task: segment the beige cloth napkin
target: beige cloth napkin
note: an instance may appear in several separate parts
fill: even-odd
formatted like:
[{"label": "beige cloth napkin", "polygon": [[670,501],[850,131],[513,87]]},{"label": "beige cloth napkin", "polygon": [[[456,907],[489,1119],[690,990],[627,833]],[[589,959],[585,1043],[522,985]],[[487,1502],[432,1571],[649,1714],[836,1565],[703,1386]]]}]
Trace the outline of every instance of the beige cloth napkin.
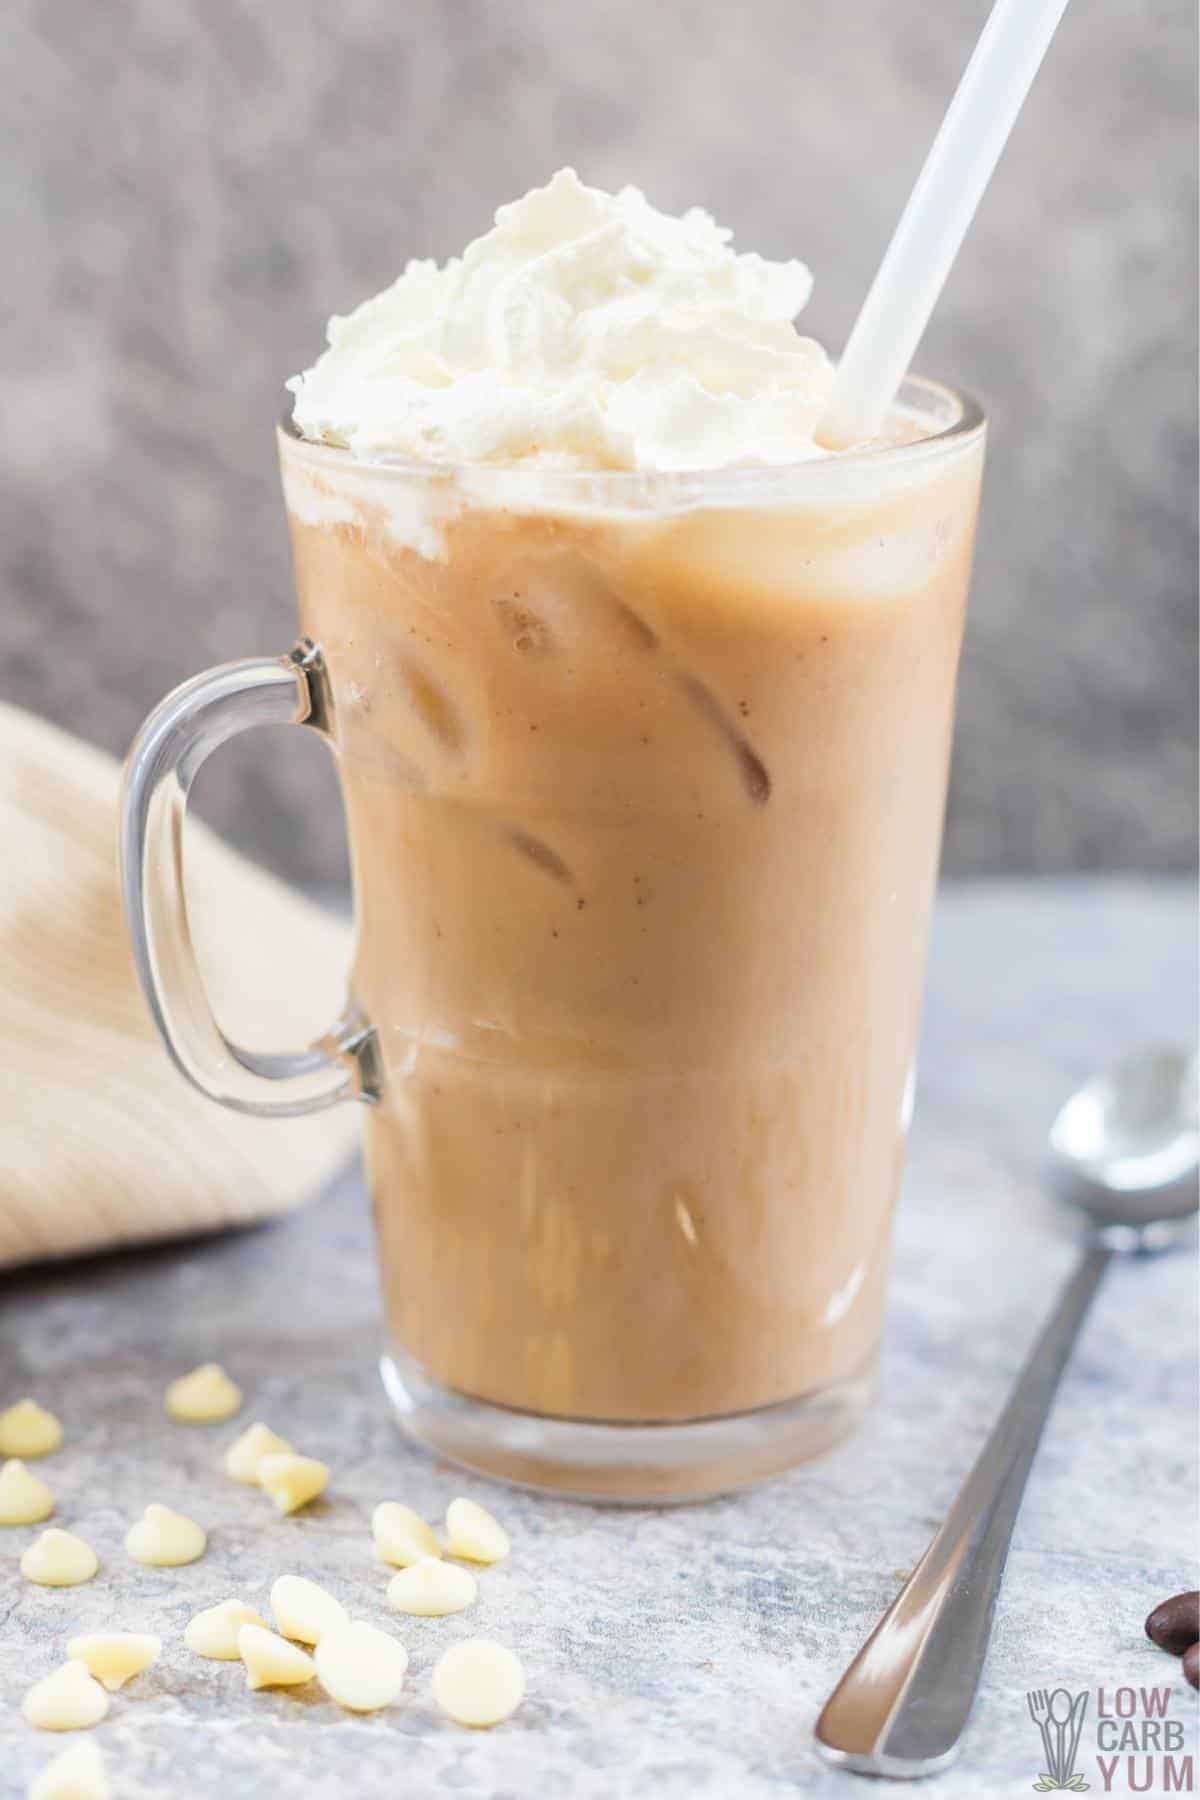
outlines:
[{"label": "beige cloth napkin", "polygon": [[[120,907],[115,848],[120,770],[113,758],[16,709],[0,708],[0,1266],[245,1223],[292,1208],[330,1177],[356,1141],[357,1108],[350,1105],[296,1120],[255,1119],[230,1112],[197,1094],[171,1064],[153,1030],[133,973]],[[222,1026],[254,1048],[299,1048],[326,1028],[337,1011],[349,959],[349,930],[231,851],[198,822],[190,821],[187,842],[187,878],[193,929]],[[321,971],[319,1014],[309,984],[290,984],[286,972],[298,966]]]}]

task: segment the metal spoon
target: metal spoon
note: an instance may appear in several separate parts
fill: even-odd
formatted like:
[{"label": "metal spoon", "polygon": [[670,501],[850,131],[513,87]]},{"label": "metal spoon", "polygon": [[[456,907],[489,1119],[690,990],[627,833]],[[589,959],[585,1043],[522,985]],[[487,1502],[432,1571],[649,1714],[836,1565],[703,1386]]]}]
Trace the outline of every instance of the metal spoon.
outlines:
[{"label": "metal spoon", "polygon": [[1153,1049],[1132,1054],[1073,1095],[1061,1109],[1050,1133],[1050,1173],[1058,1193],[1091,1221],[1088,1244],[1018,1379],[1015,1389],[942,1525],[913,1574],[827,1701],[814,1729],[818,1749],[829,1762],[850,1771],[900,1780],[933,1774],[952,1763],[978,1687],[1011,1536],[1029,1472],[1057,1387],[1094,1294],[1113,1254],[1166,1248],[1197,1209],[1200,1130],[1197,1060],[1172,1049]]}]

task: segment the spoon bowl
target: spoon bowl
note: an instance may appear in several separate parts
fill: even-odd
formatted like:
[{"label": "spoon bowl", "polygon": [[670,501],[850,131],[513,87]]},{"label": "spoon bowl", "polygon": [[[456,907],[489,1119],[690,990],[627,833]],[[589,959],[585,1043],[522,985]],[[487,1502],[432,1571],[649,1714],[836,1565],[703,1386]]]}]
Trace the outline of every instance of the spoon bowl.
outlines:
[{"label": "spoon bowl", "polygon": [[1153,1047],[1132,1052],[1074,1093],[1060,1109],[1049,1135],[1050,1175],[1059,1197],[1083,1211],[1098,1228],[1124,1227],[1136,1232],[1150,1227],[1173,1226],[1195,1214],[1200,1203],[1200,1070],[1196,1057],[1172,1048]]}]

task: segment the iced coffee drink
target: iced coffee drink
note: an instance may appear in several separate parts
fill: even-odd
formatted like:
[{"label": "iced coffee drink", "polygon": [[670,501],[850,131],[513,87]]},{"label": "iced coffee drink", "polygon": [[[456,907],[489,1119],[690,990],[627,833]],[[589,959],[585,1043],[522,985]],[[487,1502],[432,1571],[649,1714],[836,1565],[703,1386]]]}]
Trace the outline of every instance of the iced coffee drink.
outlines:
[{"label": "iced coffee drink", "polygon": [[420,1435],[496,1471],[591,1492],[649,1494],[725,1485],[803,1456],[849,1428],[865,1403],[881,1331],[891,1209],[900,1176],[983,448],[978,414],[947,390],[909,382],[884,440],[833,457],[813,441],[832,375],[827,357],[792,325],[810,285],[804,267],[737,255],[707,215],[662,216],[632,189],[609,197],[564,174],[497,215],[496,228],[445,267],[412,263],[396,285],[331,327],[329,350],[295,385],[295,411],[279,437],[304,629],[323,655],[351,838],[359,937],[353,997],[375,1035],[381,1079],[366,1138],[397,1400]]}]

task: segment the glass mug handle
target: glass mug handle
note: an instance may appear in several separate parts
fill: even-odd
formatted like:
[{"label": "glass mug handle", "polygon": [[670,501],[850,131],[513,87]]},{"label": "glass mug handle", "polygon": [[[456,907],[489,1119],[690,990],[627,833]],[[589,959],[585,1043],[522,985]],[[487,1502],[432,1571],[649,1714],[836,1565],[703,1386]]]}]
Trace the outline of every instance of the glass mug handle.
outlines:
[{"label": "glass mug handle", "polygon": [[[120,840],[123,899],[138,978],[163,1043],[178,1068],[202,1093],[234,1110],[261,1116],[292,1116],[319,1110],[347,1099],[372,1101],[378,1097],[378,1062],[373,1030],[355,1010],[348,1010],[319,1041],[299,1052],[267,1054],[241,1048],[224,1034],[206,997],[189,930],[183,872],[183,827],[189,790],[200,767],[216,748],[244,730],[263,724],[305,724],[325,735],[328,718],[328,683],[320,648],[303,638],[286,657],[249,659],[213,669],[177,687],[146,719],[127,758],[121,802]],[[291,973],[303,982],[303,968]]]}]

